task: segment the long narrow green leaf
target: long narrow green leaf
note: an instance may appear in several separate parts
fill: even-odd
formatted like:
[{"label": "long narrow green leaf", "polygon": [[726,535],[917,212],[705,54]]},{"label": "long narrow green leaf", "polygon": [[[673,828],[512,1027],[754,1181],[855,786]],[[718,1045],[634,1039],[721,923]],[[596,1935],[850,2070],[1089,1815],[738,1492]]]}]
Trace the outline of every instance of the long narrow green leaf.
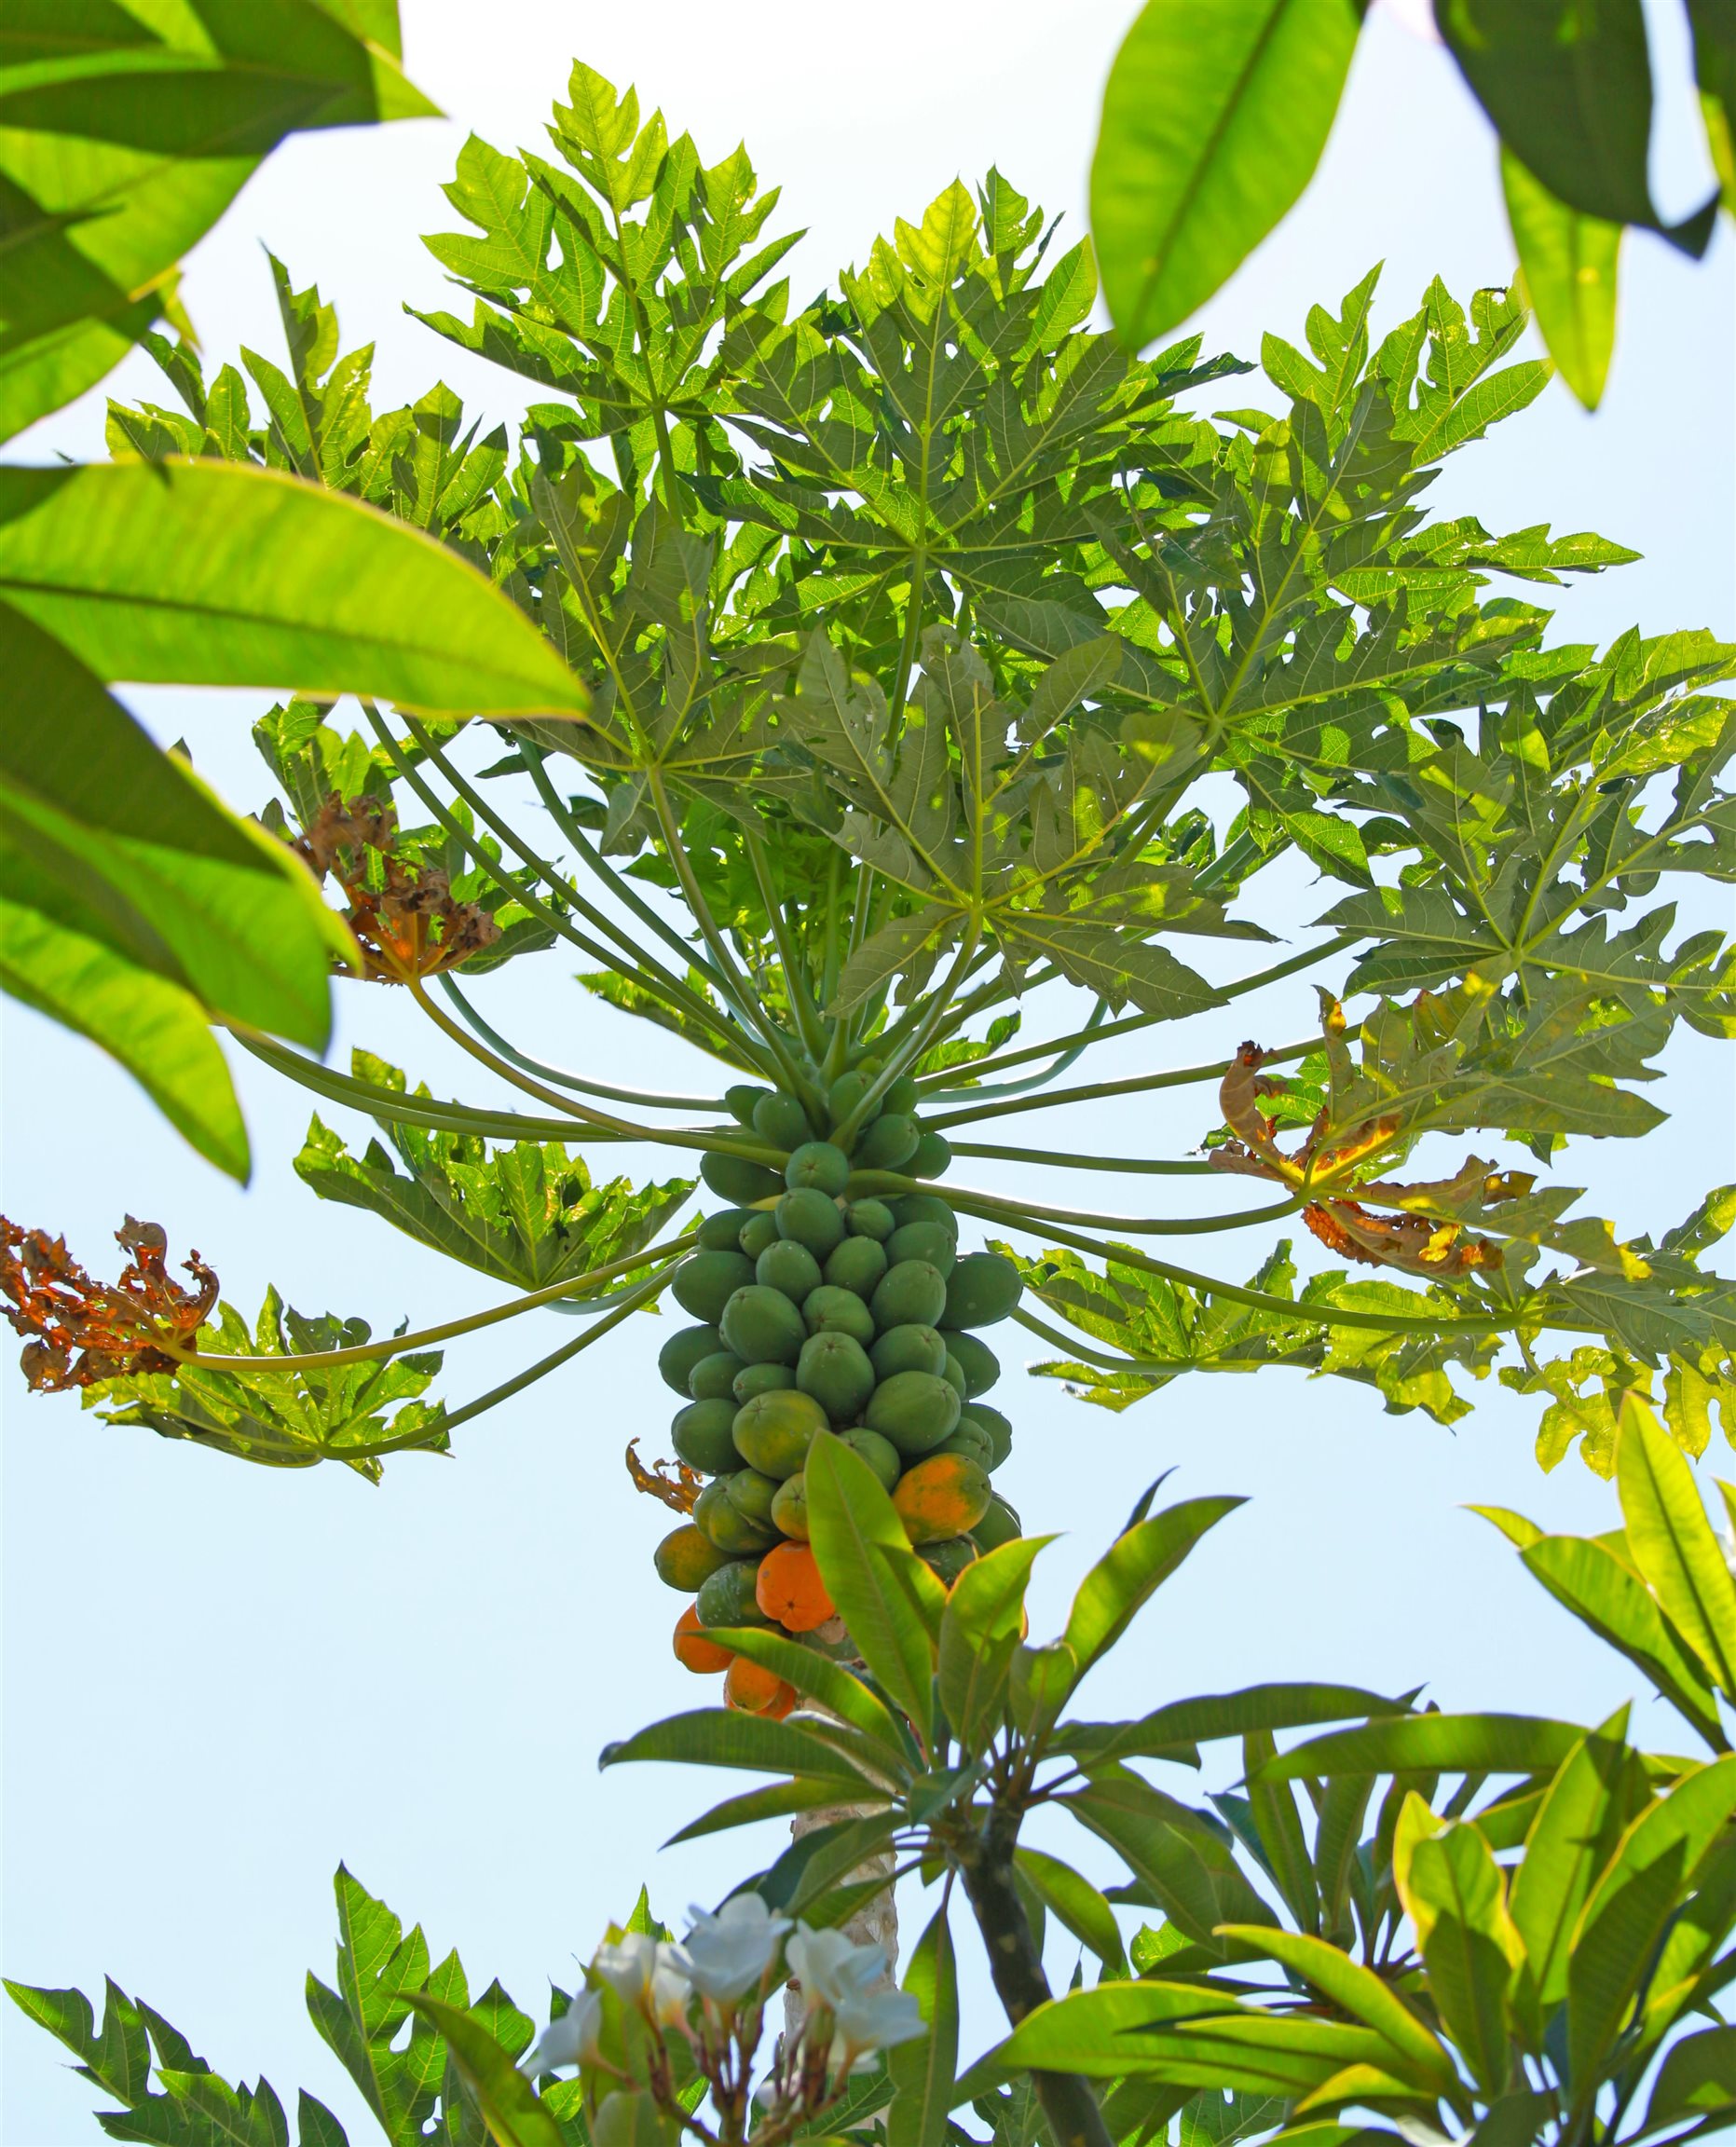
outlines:
[{"label": "long narrow green leaf", "polygon": [[1406,2069],[1422,2084],[1432,2083],[1448,2093],[1457,2079],[1450,2054],[1435,2034],[1387,1982],[1337,1948],[1319,1938],[1263,1925],[1225,1926],[1224,1933],[1303,1976],[1331,2001],[1377,2032],[1390,2047],[1394,2070]]},{"label": "long narrow green leaf", "polygon": [[1125,1977],[1128,1970],[1113,1908],[1103,1894],[1078,1872],[1057,1857],[1022,1846],[1015,1852],[1017,1869],[1049,1911],[1096,1955],[1107,1976]]},{"label": "long narrow green leaf", "polygon": [[666,1718],[603,1749],[598,1761],[603,1768],[634,1761],[662,1760],[826,1779],[860,1788],[866,1777],[836,1749],[800,1726],[719,1708],[690,1711]]},{"label": "long narrow green leaf", "polygon": [[967,1566],[950,1589],[940,1624],[937,1657],[940,1697],[950,1721],[967,1751],[977,1752],[999,1726],[1012,1654],[1018,1644],[1025,1593],[1035,1556],[1053,1538],[1019,1538],[994,1550]]},{"label": "long narrow green leaf", "polygon": [[1034,2009],[1010,2036],[983,2056],[957,2083],[957,2100],[967,2102],[1023,2071],[1068,2070],[1104,2079],[1136,2069],[1134,2061],[1145,2056],[1137,2035],[1155,2023],[1238,2011],[1237,2000],[1202,1986],[1144,1981],[1134,1984],[1108,1984],[1090,1990],[1077,1990]]},{"label": "long narrow green leaf", "polygon": [[1727,1696],[1736,1701],[1736,1587],[1684,1456],[1636,1395],[1624,1396],[1617,1450],[1617,1476],[1631,1555],[1664,1613],[1701,1659],[1709,1676]]},{"label": "long narrow green leaf", "polygon": [[1624,226],[1582,214],[1554,197],[1508,148],[1501,152],[1501,176],[1510,224],[1538,326],[1564,380],[1585,408],[1595,409],[1602,399],[1615,340],[1618,264]]},{"label": "long narrow green leaf", "polygon": [[759,1822],[769,1817],[785,1817],[838,1801],[838,1783],[833,1779],[802,1778],[774,1785],[723,1800],[671,1836],[664,1846]]},{"label": "long narrow green leaf", "polygon": [[1584,1732],[1577,1726],[1546,1718],[1492,1714],[1401,1716],[1356,1729],[1328,1733],[1280,1755],[1262,1771],[1273,1780],[1330,1776],[1333,1774],[1431,1771],[1531,1774],[1554,1771]]},{"label": "long narrow green leaf", "polygon": [[207,461],[0,471],[0,597],[64,644],[102,679],[291,688],[319,693],[356,691],[434,714],[581,714],[585,693],[526,616],[456,553],[362,502],[276,472]]},{"label": "long narrow green leaf", "polygon": [[1115,1771],[1058,1798],[1080,1822],[1116,1850],[1137,1880],[1195,1943],[1212,1950],[1219,1946],[1213,1935],[1220,1924],[1276,1921],[1275,1915],[1250,1882],[1223,1838],[1195,1812],[1131,1773]]},{"label": "long narrow green leaf", "polygon": [[1139,1757],[1155,1757],[1186,1750],[1195,1744],[1259,1731],[1305,1727],[1354,1716],[1402,1714],[1405,1703],[1359,1688],[1315,1683],[1274,1683],[1225,1694],[1205,1695],[1171,1703],[1137,1720],[1126,1723],[1067,1722],[1058,1730],[1052,1745],[1093,1764]]},{"label": "long narrow green leaf", "polygon": [[1128,1528],[1085,1577],[1074,1598],[1062,1638],[1079,1662],[1081,1677],[1099,1657],[1114,1647],[1149,1597],[1181,1565],[1206,1532],[1246,1500],[1237,1497],[1215,1497],[1184,1501]]},{"label": "long narrow green leaf", "polygon": [[1495,2097],[1507,2087],[1513,2037],[1509,2009],[1514,1973],[1524,1961],[1524,1949],[1507,1910],[1502,1875],[1484,1839],[1472,1823],[1457,1823],[1416,1842],[1401,1882],[1401,1895],[1415,1926],[1428,1976],[1428,1990],[1442,2021],[1486,2096]]},{"label": "long narrow green leaf", "polygon": [[955,2090],[959,2031],[959,2003],[955,1958],[944,1900],[919,1940],[905,1975],[904,1989],[917,1997],[929,2031],[923,2038],[894,2048],[888,2060],[895,2092],[885,2129],[889,2147],[946,2147],[950,2113],[958,2099]]},{"label": "long narrow green leaf", "polygon": [[1643,2129],[1649,2132],[1690,2115],[1702,2118],[1736,2107],[1736,2027],[1721,2026],[1681,2039],[1667,2051],[1654,2085]]},{"label": "long narrow green leaf", "polygon": [[1565,1996],[1570,1943],[1578,1920],[1609,1851],[1611,1833],[1625,1826],[1632,1798],[1645,1794],[1644,1783],[1633,1783],[1633,1767],[1625,1746],[1626,1708],[1574,1747],[1550,1784],[1525,1840],[1525,1853],[1511,1880],[1511,1914],[1524,1945],[1538,2003],[1546,2013]]},{"label": "long narrow green leaf", "polygon": [[761,1626],[718,1629],[713,1635],[718,1643],[772,1670],[799,1691],[808,1694],[881,1749],[889,1766],[902,1772],[908,1768],[908,1757],[893,1716],[874,1693],[846,1668],[785,1634]]},{"label": "long narrow green leaf", "polygon": [[827,1591],[871,1674],[925,1738],[935,1657],[920,1617],[875,1552],[882,1552],[888,1563],[914,1557],[884,1490],[859,1456],[824,1431],[811,1445],[804,1470],[812,1546]]},{"label": "long narrow green leaf", "polygon": [[1243,1758],[1251,1812],[1266,1861],[1290,1912],[1305,1932],[1319,1935],[1319,1897],[1316,1876],[1292,1785],[1265,1779],[1259,1771],[1276,1753],[1270,1730],[1250,1731],[1243,1739]]},{"label": "long narrow green leaf", "polygon": [[1112,318],[1124,343],[1141,347],[1185,319],[1217,289],[1293,204],[1315,170],[1332,125],[1357,39],[1360,15],[1350,0],[1216,0],[1203,10],[1194,0],[1147,0],[1116,56],[1108,83],[1091,175],[1091,227]]}]

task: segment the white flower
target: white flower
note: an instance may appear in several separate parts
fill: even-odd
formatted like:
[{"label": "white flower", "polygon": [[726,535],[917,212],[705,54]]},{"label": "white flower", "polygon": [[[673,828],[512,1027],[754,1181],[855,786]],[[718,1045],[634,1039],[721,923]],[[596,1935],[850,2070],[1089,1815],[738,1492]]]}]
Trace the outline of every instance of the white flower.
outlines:
[{"label": "white flower", "polygon": [[592,1962],[592,1972],[620,1997],[622,2003],[645,2013],[660,2026],[683,2026],[690,1988],[676,1948],[644,1934],[628,1933],[619,1941],[601,1945]]},{"label": "white flower", "polygon": [[530,2078],[564,2066],[594,2063],[599,2055],[597,2041],[602,2017],[602,2002],[597,1992],[582,1985],[567,2012],[550,2024],[532,2049],[521,2059],[518,2070]]},{"label": "white flower", "polygon": [[690,1910],[692,1927],[677,1951],[677,1961],[697,1991],[723,2006],[732,2005],[759,1983],[776,1954],[781,1937],[792,1928],[789,1920],[772,1915],[761,1896],[750,1892],[732,1896],[714,1916],[694,1906]]},{"label": "white flower", "polygon": [[927,2031],[917,1998],[909,1992],[889,1988],[874,1990],[858,1989],[843,1997],[833,2007],[835,2032],[828,2061],[835,2070],[847,2072],[862,2054],[881,2050],[921,2037]]},{"label": "white flower", "polygon": [[787,1966],[810,2005],[821,2004],[835,2012],[840,2004],[866,1992],[888,1974],[888,1964],[883,1950],[877,1945],[855,1946],[840,1931],[830,1928],[815,1930],[800,1921],[786,1949]]}]

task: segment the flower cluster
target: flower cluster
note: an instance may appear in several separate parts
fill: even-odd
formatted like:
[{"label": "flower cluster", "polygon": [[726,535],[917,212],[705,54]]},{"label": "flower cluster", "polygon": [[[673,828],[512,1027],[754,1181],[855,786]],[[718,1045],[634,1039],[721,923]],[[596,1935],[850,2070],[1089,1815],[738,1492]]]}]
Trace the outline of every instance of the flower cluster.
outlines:
[{"label": "flower cluster", "polygon": [[[613,1934],[597,1950],[573,2003],[520,2063],[533,2079],[571,2065],[585,2082],[597,2139],[642,2140],[638,2116],[649,2109],[664,2139],[685,2131],[715,2147],[729,2147],[747,2136],[750,2099],[759,2106],[752,2128],[755,2140],[772,2147],[805,2127],[841,2098],[852,2072],[879,2052],[925,2032],[915,1997],[891,1987],[882,1949],[774,1914],[758,1894],[733,1895],[716,1914],[693,1908],[690,1931],[679,1943],[639,1932]],[[766,2003],[787,1976],[798,1985],[806,2008],[800,2033],[778,2039],[770,2067],[753,2093],[754,2064],[763,2033]],[[702,2099],[709,2101],[716,2128],[695,2113]]]}]

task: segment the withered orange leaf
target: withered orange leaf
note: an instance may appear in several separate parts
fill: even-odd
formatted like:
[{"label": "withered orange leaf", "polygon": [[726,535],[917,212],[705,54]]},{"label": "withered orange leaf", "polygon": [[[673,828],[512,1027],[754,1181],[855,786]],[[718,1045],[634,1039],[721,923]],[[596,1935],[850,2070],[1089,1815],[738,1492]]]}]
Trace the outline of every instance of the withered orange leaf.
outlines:
[{"label": "withered orange leaf", "polygon": [[195,1285],[187,1290],[167,1273],[167,1238],[162,1227],[128,1217],[116,1239],[130,1256],[114,1286],[95,1280],[70,1254],[63,1239],[38,1230],[26,1231],[0,1215],[0,1291],[10,1303],[5,1316],[26,1343],[20,1359],[30,1388],[51,1393],[140,1373],[174,1371],[181,1359],[161,1346],[184,1352],[196,1348],[198,1332],[218,1304],[219,1279],[195,1250],[182,1265]]}]

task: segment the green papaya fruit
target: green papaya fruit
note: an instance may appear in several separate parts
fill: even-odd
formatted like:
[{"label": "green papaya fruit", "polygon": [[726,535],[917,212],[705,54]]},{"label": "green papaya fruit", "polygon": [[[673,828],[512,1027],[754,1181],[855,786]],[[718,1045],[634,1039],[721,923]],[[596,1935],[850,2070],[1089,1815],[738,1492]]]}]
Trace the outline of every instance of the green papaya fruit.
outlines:
[{"label": "green papaya fruit", "polygon": [[791,1366],[779,1362],[760,1362],[746,1365],[734,1378],[732,1389],[737,1404],[744,1404],[759,1394],[793,1388],[796,1383],[795,1373]]},{"label": "green papaya fruit", "polygon": [[778,1238],[759,1254],[755,1268],[756,1280],[762,1286],[777,1290],[799,1304],[822,1283],[821,1264],[806,1247],[792,1239]]},{"label": "green papaya fruit", "polygon": [[882,1333],[897,1326],[914,1324],[937,1328],[947,1303],[948,1279],[925,1261],[912,1260],[891,1265],[873,1292],[870,1306],[876,1329]]},{"label": "green papaya fruit", "polygon": [[938,1131],[923,1131],[906,1168],[910,1175],[931,1181],[944,1175],[953,1158],[950,1143]]},{"label": "green papaya fruit", "polygon": [[857,1417],[877,1383],[874,1370],[859,1341],[846,1332],[829,1330],[814,1333],[803,1346],[796,1370],[796,1385],[821,1403],[832,1424],[846,1424]]},{"label": "green papaya fruit", "polygon": [[882,1093],[879,1106],[883,1113],[907,1116],[914,1112],[919,1100],[919,1090],[915,1079],[907,1074],[894,1080]]},{"label": "green papaya fruit", "polygon": [[957,1214],[947,1201],[936,1195],[912,1194],[897,1197],[890,1203],[897,1227],[922,1222],[933,1223],[949,1231],[956,1242],[959,1227]]},{"label": "green papaya fruit", "polygon": [[1016,1266],[1003,1256],[988,1252],[974,1252],[962,1258],[948,1278],[944,1322],[950,1328],[965,1329],[993,1324],[1009,1316],[1022,1294],[1022,1283]]},{"label": "green papaya fruit", "polygon": [[804,1245],[822,1262],[844,1237],[844,1220],[835,1199],[814,1187],[804,1187],[786,1191],[777,1202],[774,1212],[780,1236]]},{"label": "green papaya fruit", "polygon": [[728,1396],[694,1401],[677,1414],[671,1424],[671,1437],[677,1457],[702,1473],[712,1477],[741,1467],[741,1458],[733,1444],[732,1427],[739,1404]]},{"label": "green papaya fruit", "polygon": [[776,1537],[771,1527],[751,1521],[729,1500],[727,1478],[719,1477],[707,1484],[695,1503],[692,1515],[694,1525],[718,1549],[734,1557],[768,1549]]},{"label": "green papaya fruit", "polygon": [[761,1097],[757,1103],[753,1116],[754,1130],[771,1146],[787,1153],[812,1139],[813,1133],[805,1109],[797,1099],[786,1094],[773,1092]]},{"label": "green papaya fruit", "polygon": [[950,1230],[932,1221],[919,1221],[901,1224],[895,1231],[885,1247],[888,1263],[894,1265],[909,1260],[923,1260],[933,1265],[943,1278],[950,1275],[957,1259],[957,1227]]},{"label": "green papaya fruit", "polygon": [[813,1188],[831,1198],[842,1193],[851,1172],[851,1161],[841,1149],[828,1142],[809,1140],[795,1148],[788,1157],[785,1171],[785,1183],[791,1191]]},{"label": "green papaya fruit", "polygon": [[808,1332],[798,1306],[779,1291],[752,1283],[734,1292],[724,1306],[718,1326],[725,1345],[747,1363],[776,1362],[793,1366]]},{"label": "green papaya fruit", "polygon": [[751,1210],[731,1208],[704,1217],[697,1227],[698,1249],[707,1251],[740,1251],[740,1231],[753,1214]]},{"label": "green papaya fruit", "polygon": [[689,1395],[689,1382],[692,1370],[703,1359],[722,1349],[723,1344],[715,1323],[683,1328],[671,1334],[661,1347],[658,1358],[660,1374],[667,1385],[684,1397]]},{"label": "green papaya fruit", "polygon": [[916,1546],[916,1552],[950,1589],[969,1565],[977,1560],[980,1553],[971,1536],[967,1534],[947,1538]]},{"label": "green papaya fruit", "polygon": [[897,1448],[882,1434],[863,1426],[847,1429],[836,1434],[841,1443],[849,1447],[864,1460],[885,1490],[891,1492],[902,1471],[903,1461]]},{"label": "green papaya fruit", "polygon": [[729,1152],[712,1150],[703,1157],[700,1175],[705,1183],[722,1197],[745,1208],[776,1196],[782,1183],[777,1173],[768,1167]]},{"label": "green papaya fruit", "polygon": [[772,1532],[772,1505],[778,1488],[778,1480],[748,1468],[741,1468],[720,1481],[725,1486],[730,1502],[745,1519],[768,1532]]},{"label": "green papaya fruit", "polygon": [[754,1115],[759,1101],[772,1092],[752,1084],[735,1084],[726,1090],[724,1100],[726,1108],[743,1128],[752,1129],[754,1126]]},{"label": "green papaya fruit", "polygon": [[987,1437],[991,1445],[992,1469],[999,1470],[1009,1456],[1013,1443],[1013,1429],[1007,1417],[997,1409],[973,1399],[968,1405],[966,1415]]},{"label": "green papaya fruit", "polygon": [[864,1415],[868,1427],[884,1436],[907,1457],[926,1454],[952,1432],[962,1414],[960,1398],[942,1377],[919,1371],[905,1371],[879,1383],[869,1399]]},{"label": "green papaya fruit", "polygon": [[872,1237],[847,1237],[827,1255],[824,1269],[824,1279],[828,1285],[851,1291],[867,1302],[889,1263],[884,1250]]},{"label": "green papaya fruit", "polygon": [[967,1387],[964,1372],[955,1356],[948,1349],[940,1374],[959,1396],[962,1406],[968,1398]]},{"label": "green papaya fruit", "polygon": [[803,1472],[798,1471],[781,1483],[772,1507],[772,1520],[785,1538],[805,1542],[810,1538],[805,1495],[805,1480]]},{"label": "green papaya fruit", "polygon": [[802,1312],[810,1335],[837,1331],[852,1335],[864,1347],[874,1339],[875,1326],[873,1316],[865,1301],[850,1290],[822,1284],[802,1300]]},{"label": "green papaya fruit", "polygon": [[744,1368],[744,1361],[728,1350],[720,1350],[700,1361],[690,1376],[689,1392],[696,1402],[731,1395],[732,1383],[737,1373]]},{"label": "green papaya fruit", "polygon": [[677,1302],[696,1320],[717,1323],[731,1294],[754,1279],[753,1267],[739,1251],[708,1251],[693,1253],[678,1264],[674,1272],[671,1287]]},{"label": "green papaya fruit", "polygon": [[974,1397],[988,1390],[999,1378],[1001,1366],[993,1352],[975,1334],[960,1330],[942,1330],[942,1337],[947,1348],[961,1367],[965,1377],[968,1396]]},{"label": "green papaya fruit", "polygon": [[987,1474],[993,1467],[992,1443],[987,1431],[969,1415],[962,1415],[952,1433],[936,1448],[935,1452],[962,1454],[974,1461]]},{"label": "green papaya fruit", "polygon": [[1022,1536],[1022,1525],[1016,1511],[1001,1497],[993,1495],[990,1499],[987,1510],[970,1532],[982,1552],[990,1552]]},{"label": "green papaya fruit", "polygon": [[864,1237],[882,1243],[892,1235],[897,1224],[892,1210],[884,1201],[871,1197],[851,1201],[846,1211],[847,1229],[852,1236]]},{"label": "green papaya fruit", "polygon": [[759,1607],[755,1594],[759,1561],[736,1558],[720,1564],[700,1585],[695,1607],[702,1625],[716,1627],[770,1624],[771,1621]]},{"label": "green papaya fruit", "polygon": [[948,1347],[933,1327],[915,1323],[889,1328],[873,1343],[869,1355],[877,1379],[885,1380],[903,1371],[921,1371],[938,1375],[942,1374]]},{"label": "green papaya fruit", "polygon": [[872,1076],[858,1070],[843,1073],[831,1085],[827,1091],[827,1105],[831,1127],[835,1129],[853,1114],[871,1085]]},{"label": "green papaya fruit", "polygon": [[749,1219],[743,1226],[739,1234],[739,1249],[749,1260],[756,1261],[770,1244],[780,1241],[774,1214],[769,1210],[751,1210]]},{"label": "green papaya fruit", "polygon": [[859,1134],[851,1160],[855,1170],[898,1170],[912,1157],[919,1144],[920,1131],[914,1119],[903,1115],[883,1113]]},{"label": "green papaya fruit", "polygon": [[816,1399],[796,1388],[761,1394],[742,1406],[733,1418],[733,1442],[741,1458],[759,1472],[782,1480],[803,1466],[809,1446],[816,1433],[828,1428],[826,1411]]}]

